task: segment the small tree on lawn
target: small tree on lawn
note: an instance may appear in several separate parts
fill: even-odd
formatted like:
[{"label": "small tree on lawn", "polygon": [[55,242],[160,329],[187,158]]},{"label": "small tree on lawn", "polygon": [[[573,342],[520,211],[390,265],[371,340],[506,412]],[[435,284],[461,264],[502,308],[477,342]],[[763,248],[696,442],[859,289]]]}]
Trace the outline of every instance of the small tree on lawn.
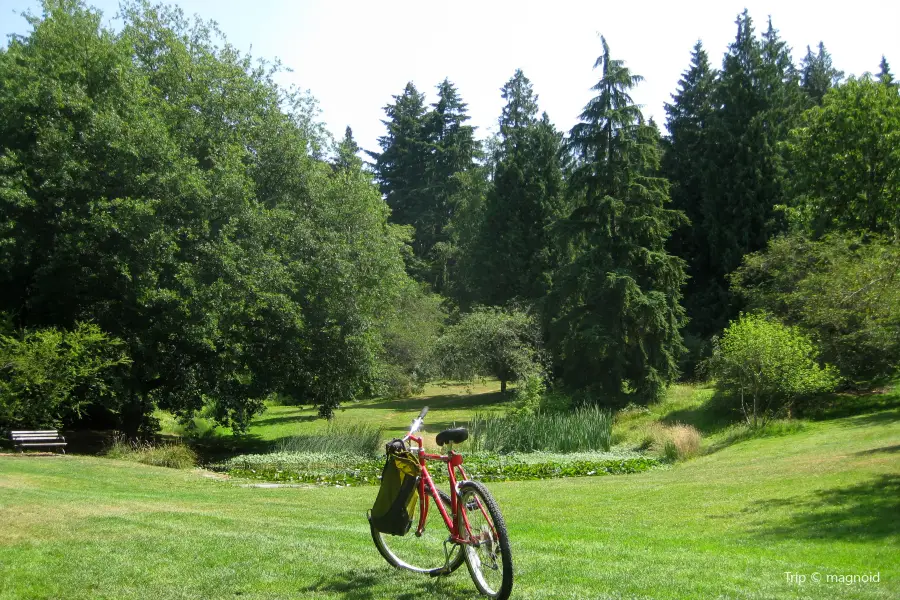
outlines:
[{"label": "small tree on lawn", "polygon": [[740,400],[741,409],[748,424],[756,427],[778,413],[789,409],[793,402],[798,398],[832,390],[837,383],[836,370],[830,365],[822,367],[817,363],[818,351],[812,341],[797,328],[784,325],[766,314],[742,315],[738,321],[732,321],[721,337],[714,341],[714,350],[708,364],[718,389]]},{"label": "small tree on lawn", "polygon": [[501,391],[506,392],[507,381],[518,381],[542,372],[542,355],[540,329],[534,316],[523,310],[517,309],[506,310],[495,307],[478,307],[471,312],[462,315],[458,323],[449,327],[436,346],[436,358],[445,376],[463,379],[472,379],[478,376],[495,376],[501,381]]}]

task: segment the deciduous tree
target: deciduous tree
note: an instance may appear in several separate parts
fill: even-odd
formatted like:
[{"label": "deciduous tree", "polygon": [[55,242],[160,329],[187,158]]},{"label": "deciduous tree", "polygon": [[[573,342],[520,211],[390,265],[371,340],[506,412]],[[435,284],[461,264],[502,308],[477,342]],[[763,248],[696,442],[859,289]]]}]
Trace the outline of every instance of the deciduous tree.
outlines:
[{"label": "deciduous tree", "polygon": [[789,216],[794,223],[815,237],[834,230],[867,230],[896,236],[900,235],[900,110],[900,96],[894,88],[866,78],[852,79],[826,93],[823,104],[804,113],[798,127],[792,131],[787,144],[792,170]]}]

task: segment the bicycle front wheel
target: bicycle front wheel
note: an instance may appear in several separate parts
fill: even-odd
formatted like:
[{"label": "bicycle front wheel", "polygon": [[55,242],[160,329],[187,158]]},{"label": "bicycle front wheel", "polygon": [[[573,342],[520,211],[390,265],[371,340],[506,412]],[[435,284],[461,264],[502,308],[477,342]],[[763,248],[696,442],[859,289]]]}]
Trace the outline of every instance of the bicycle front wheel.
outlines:
[{"label": "bicycle front wheel", "polygon": [[[379,552],[389,564],[395,567],[432,575],[448,574],[456,570],[463,562],[464,558],[459,546],[448,542],[446,548],[450,555],[449,564],[446,559],[444,542],[448,539],[449,533],[435,502],[442,502],[446,511],[450,514],[451,498],[442,491],[438,491],[439,499],[429,494],[430,503],[425,528],[421,536],[416,536],[415,532],[418,525],[418,513],[410,531],[405,536],[395,536],[383,533],[370,526],[373,540]],[[419,503],[419,512],[424,507],[421,497]]]},{"label": "bicycle front wheel", "polygon": [[465,481],[459,484],[459,510],[458,519],[460,535],[470,542],[462,546],[465,559],[471,576],[478,590],[484,595],[494,599],[505,600],[509,598],[513,584],[513,569],[508,536],[504,520],[495,499],[483,484],[473,481]]}]

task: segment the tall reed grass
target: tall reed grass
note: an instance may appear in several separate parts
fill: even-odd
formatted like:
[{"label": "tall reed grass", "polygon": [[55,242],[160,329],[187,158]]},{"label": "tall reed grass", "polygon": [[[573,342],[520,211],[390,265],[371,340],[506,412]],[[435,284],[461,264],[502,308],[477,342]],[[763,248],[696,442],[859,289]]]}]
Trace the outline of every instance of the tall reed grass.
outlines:
[{"label": "tall reed grass", "polygon": [[613,420],[612,414],[595,406],[585,406],[566,413],[539,412],[534,414],[524,414],[500,416],[476,414],[470,423],[471,450],[503,453],[543,451],[565,453],[595,450],[609,451],[611,445]]},{"label": "tall reed grass", "polygon": [[197,454],[189,447],[179,442],[171,443],[155,443],[145,440],[129,440],[124,437],[117,437],[107,449],[105,455],[109,458],[124,460],[155,466],[182,469],[187,469],[196,466],[198,459]]},{"label": "tall reed grass", "polygon": [[375,425],[363,423],[337,424],[330,422],[324,431],[320,433],[289,437],[280,441],[276,447],[276,451],[282,453],[294,453],[299,452],[348,454],[371,457],[378,456],[383,453],[382,442],[382,429]]}]

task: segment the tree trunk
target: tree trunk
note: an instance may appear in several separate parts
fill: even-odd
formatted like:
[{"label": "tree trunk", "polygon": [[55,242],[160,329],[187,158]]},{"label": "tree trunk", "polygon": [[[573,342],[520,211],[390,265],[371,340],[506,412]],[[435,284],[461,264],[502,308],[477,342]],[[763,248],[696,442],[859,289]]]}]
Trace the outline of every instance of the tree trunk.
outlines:
[{"label": "tree trunk", "polygon": [[507,389],[507,383],[506,379],[501,379],[501,393],[505,393]]},{"label": "tree trunk", "polygon": [[754,393],[753,402],[753,426],[755,429],[758,425],[758,417],[757,413],[758,409],[758,397],[757,393]]}]

